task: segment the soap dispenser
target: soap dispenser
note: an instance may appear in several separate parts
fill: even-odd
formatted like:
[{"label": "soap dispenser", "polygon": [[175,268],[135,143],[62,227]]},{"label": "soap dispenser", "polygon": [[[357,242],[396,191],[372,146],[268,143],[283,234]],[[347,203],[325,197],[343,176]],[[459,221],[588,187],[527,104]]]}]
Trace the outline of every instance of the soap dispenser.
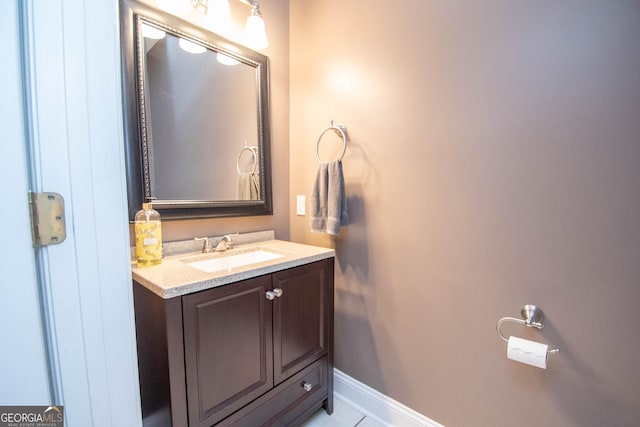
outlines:
[{"label": "soap dispenser", "polygon": [[136,254],[137,266],[142,267],[160,264],[162,260],[162,238],[160,214],[153,208],[151,203],[143,203],[141,210],[136,213],[135,218]]}]

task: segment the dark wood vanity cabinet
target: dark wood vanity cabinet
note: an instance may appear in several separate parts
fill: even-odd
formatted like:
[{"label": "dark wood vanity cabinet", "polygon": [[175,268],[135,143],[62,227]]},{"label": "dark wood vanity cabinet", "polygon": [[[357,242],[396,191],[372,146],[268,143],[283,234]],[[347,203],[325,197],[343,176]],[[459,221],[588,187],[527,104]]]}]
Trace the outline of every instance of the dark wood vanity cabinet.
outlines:
[{"label": "dark wood vanity cabinet", "polygon": [[134,295],[143,419],[144,426],[226,426],[297,425],[322,405],[331,414],[333,406],[332,358],[333,320],[333,257],[278,272],[170,299],[163,299],[139,284],[134,283]]}]

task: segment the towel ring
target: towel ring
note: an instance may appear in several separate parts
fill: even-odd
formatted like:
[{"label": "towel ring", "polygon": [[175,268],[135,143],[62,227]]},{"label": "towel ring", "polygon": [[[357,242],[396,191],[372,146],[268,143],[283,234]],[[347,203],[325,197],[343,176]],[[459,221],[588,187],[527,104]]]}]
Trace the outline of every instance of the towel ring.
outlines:
[{"label": "towel ring", "polygon": [[253,163],[252,174],[255,174],[258,165],[257,152],[257,147],[253,146],[248,146],[246,142],[244,146],[242,149],[241,149],[237,157],[236,165],[238,174],[242,173],[240,169],[240,160],[242,155],[245,151],[249,151],[252,154],[253,158]]},{"label": "towel ring", "polygon": [[[496,327],[499,337],[508,343],[509,339],[501,332],[501,327],[504,322],[512,322],[522,324],[528,327],[534,327],[539,330],[543,328],[544,315],[541,309],[534,305],[526,305],[522,308],[521,313],[522,319],[510,317],[504,317],[498,320]],[[549,354],[559,353],[559,349],[548,350]]]},{"label": "towel ring", "polygon": [[328,130],[333,130],[338,136],[342,138],[343,142],[343,148],[341,153],[337,160],[341,161],[346,152],[348,139],[347,129],[346,125],[341,124],[335,125],[331,119],[330,126],[323,131],[318,139],[316,147],[316,155],[318,162],[322,162],[321,161],[319,153],[319,149],[320,143],[323,137]]}]

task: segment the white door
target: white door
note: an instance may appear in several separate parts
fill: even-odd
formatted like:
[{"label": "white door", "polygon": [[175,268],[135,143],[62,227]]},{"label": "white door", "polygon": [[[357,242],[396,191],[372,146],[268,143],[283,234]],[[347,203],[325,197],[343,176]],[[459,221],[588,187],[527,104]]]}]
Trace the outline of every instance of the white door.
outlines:
[{"label": "white door", "polygon": [[[0,223],[9,239],[3,242],[0,306],[0,382],[0,405],[63,404],[65,408],[65,425],[73,427],[110,426],[134,426],[141,425],[125,185],[117,1],[53,0],[1,0],[0,7],[3,47],[2,69],[0,177],[7,200],[2,200]],[[58,192],[64,197],[67,238],[63,243],[40,249],[34,261],[29,232],[26,190]],[[26,347],[13,348],[4,339]],[[5,54],[4,43],[10,44],[9,56]]]}]

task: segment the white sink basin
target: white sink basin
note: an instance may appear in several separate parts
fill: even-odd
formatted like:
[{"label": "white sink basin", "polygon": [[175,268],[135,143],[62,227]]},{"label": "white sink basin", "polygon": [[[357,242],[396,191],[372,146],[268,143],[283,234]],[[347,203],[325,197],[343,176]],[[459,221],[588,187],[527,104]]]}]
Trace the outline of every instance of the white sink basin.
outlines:
[{"label": "white sink basin", "polygon": [[235,255],[223,253],[214,254],[214,258],[202,259],[190,262],[186,261],[189,266],[196,268],[209,273],[220,271],[229,270],[240,267],[272,260],[284,257],[284,255],[260,249],[235,254]]}]

